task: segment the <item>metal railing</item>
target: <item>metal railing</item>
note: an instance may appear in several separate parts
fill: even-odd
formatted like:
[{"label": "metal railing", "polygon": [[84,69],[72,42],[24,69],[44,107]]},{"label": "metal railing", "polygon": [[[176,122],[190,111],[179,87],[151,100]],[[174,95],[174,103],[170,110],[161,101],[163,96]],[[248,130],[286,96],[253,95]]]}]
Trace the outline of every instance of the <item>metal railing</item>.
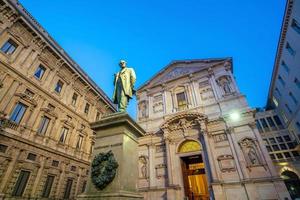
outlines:
[{"label": "metal railing", "polygon": [[3,128],[9,128],[14,130],[18,130],[17,129],[19,126],[19,124],[15,122],[8,119],[0,119],[0,127]]}]

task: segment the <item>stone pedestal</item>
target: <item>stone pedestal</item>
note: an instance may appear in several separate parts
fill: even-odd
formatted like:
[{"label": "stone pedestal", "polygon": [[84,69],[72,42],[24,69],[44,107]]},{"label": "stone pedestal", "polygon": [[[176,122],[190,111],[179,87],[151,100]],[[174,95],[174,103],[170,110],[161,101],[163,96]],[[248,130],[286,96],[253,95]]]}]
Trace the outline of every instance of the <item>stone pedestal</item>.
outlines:
[{"label": "stone pedestal", "polygon": [[108,152],[110,149],[113,153],[115,158],[119,165],[117,169],[116,175],[112,182],[107,187],[102,190],[96,188],[90,177],[86,189],[83,194],[79,195],[77,199],[90,199],[88,200],[101,199],[111,200],[124,199],[128,200],[135,199],[143,199],[143,196],[137,192],[138,170],[138,149],[137,151],[138,143],[137,138],[143,136],[145,132],[127,113],[116,113],[105,117],[98,121],[91,124],[91,128],[96,132],[94,150],[92,154],[92,159],[101,152]]}]

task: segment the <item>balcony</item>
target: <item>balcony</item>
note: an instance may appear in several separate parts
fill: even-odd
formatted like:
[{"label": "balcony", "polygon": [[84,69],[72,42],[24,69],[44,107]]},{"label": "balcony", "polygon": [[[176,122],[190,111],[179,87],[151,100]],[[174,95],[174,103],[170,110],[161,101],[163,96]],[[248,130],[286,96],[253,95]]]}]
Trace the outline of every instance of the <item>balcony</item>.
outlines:
[{"label": "balcony", "polygon": [[0,126],[2,129],[5,128],[9,128],[15,130],[17,130],[19,126],[20,125],[16,123],[12,121],[11,121],[8,119],[0,119]]}]

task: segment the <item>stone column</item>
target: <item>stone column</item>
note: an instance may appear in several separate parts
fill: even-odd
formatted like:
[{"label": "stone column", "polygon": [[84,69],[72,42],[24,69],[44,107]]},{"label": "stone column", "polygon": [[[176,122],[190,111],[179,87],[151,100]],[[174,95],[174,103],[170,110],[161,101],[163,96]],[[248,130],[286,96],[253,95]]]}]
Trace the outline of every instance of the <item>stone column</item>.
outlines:
[{"label": "stone column", "polygon": [[39,162],[40,162],[40,166],[39,166],[35,181],[34,181],[31,193],[31,197],[35,197],[37,198],[36,194],[35,194],[38,187],[38,185],[40,182],[44,168],[45,162],[48,160],[45,157],[41,156],[41,158]]},{"label": "stone column", "polygon": [[165,141],[166,152],[167,156],[166,154],[167,160],[167,165],[168,179],[168,183],[169,187],[171,185],[173,185],[173,176],[171,166],[172,162],[171,164],[172,161],[170,155],[171,154],[170,151],[170,142],[167,138]]},{"label": "stone column", "polygon": [[57,183],[57,189],[55,194],[55,198],[58,199],[60,199],[60,196],[62,196],[61,193],[62,191],[61,190],[65,174],[66,165],[67,165],[66,163],[62,162],[62,164],[60,165],[62,165],[60,173],[58,182]]},{"label": "stone column", "polygon": [[82,172],[83,172],[83,168],[79,168],[79,171],[77,175],[77,184],[76,182],[75,192],[74,196],[76,197],[78,193],[79,191],[80,193],[80,188],[79,188],[81,180]]},{"label": "stone column", "polygon": [[177,109],[177,105],[175,108],[175,96],[174,92],[171,91],[172,105],[172,113],[176,112]]},{"label": "stone column", "polygon": [[108,185],[107,185],[102,189],[99,188],[93,183],[91,178],[88,180],[87,187],[84,193],[78,196],[77,199],[87,199],[91,200],[98,199],[124,200],[143,199],[143,196],[137,192],[138,178],[138,138],[144,135],[145,131],[132,119],[131,119],[127,113],[115,113],[104,117],[98,121],[90,124],[92,129],[96,134],[96,139],[92,156],[93,158],[100,153],[106,153],[111,150],[118,165],[115,176]]},{"label": "stone column", "polygon": [[[208,177],[213,180],[209,180],[210,182],[210,184],[216,181],[219,181],[219,177],[216,168],[215,163],[214,159],[213,161],[214,156],[212,152],[210,143],[207,132],[205,132],[203,131],[202,133],[204,140],[205,145],[203,149],[205,149],[206,153],[203,152],[206,158],[205,160],[209,162],[204,164],[206,164],[205,168],[208,169],[206,168],[210,167],[210,173],[211,177]],[[208,165],[210,166],[207,166]]]},{"label": "stone column", "polygon": [[1,200],[4,196],[4,191],[7,185],[7,184],[11,177],[15,169],[16,164],[20,155],[22,151],[16,147],[10,147],[13,148],[11,152],[11,159],[7,167],[7,169],[4,175],[3,174],[3,178],[0,179],[0,198]]},{"label": "stone column", "polygon": [[154,163],[155,147],[155,146],[156,145],[150,145],[148,146],[149,152],[149,183],[150,181],[149,186],[150,188],[155,186],[156,184],[155,166]]}]

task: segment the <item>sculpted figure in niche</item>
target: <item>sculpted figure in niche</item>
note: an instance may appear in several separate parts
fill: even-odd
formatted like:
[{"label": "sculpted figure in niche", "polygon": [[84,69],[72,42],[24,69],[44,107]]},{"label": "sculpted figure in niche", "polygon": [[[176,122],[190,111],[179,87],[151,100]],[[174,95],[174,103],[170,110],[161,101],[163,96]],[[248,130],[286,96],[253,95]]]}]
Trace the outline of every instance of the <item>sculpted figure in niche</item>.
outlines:
[{"label": "sculpted figure in niche", "polygon": [[147,162],[146,158],[143,156],[142,156],[139,158],[140,162],[140,170],[141,178],[147,178],[148,175]]},{"label": "sculpted figure in niche", "polygon": [[230,94],[231,92],[231,90],[229,84],[230,84],[228,80],[226,80],[223,84],[223,89],[225,93],[226,94]]},{"label": "sculpted figure in niche", "polygon": [[252,147],[250,147],[248,152],[248,156],[251,163],[253,165],[259,164],[259,162],[257,154],[254,148]]},{"label": "sculpted figure in niche", "polygon": [[249,166],[256,165],[262,164],[258,153],[258,150],[255,144],[255,141],[249,138],[247,138],[238,143],[242,146],[241,147],[244,154],[246,160]]},{"label": "sculpted figure in niche", "polygon": [[223,77],[219,78],[217,82],[218,84],[222,89],[225,95],[230,94],[233,92],[231,88],[230,83],[231,82],[230,77],[226,76],[221,76]]},{"label": "sculpted figure in niche", "polygon": [[147,117],[147,106],[146,101],[142,101],[139,106],[140,114],[140,118],[144,118]]}]

